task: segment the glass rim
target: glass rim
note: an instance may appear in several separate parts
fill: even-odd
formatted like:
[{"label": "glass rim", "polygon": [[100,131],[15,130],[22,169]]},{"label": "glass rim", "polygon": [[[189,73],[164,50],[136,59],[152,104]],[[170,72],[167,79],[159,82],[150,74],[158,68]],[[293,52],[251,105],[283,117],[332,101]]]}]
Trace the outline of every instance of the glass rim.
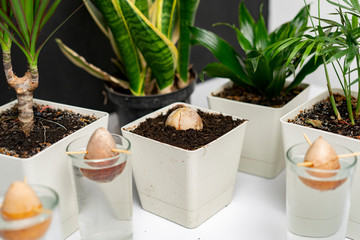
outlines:
[{"label": "glass rim", "polygon": [[[352,156],[351,158],[355,159],[348,165],[344,167],[342,167],[338,169],[319,169],[310,167],[302,166],[301,169],[310,170],[313,172],[324,173],[336,173],[350,170],[351,169],[356,165],[357,161],[357,156]],[[289,148],[286,152],[286,160],[290,162],[293,166],[298,167],[300,168],[299,166],[297,166],[298,162],[295,162],[289,155],[291,150],[298,146],[308,144],[307,142],[303,142],[295,144]],[[339,144],[333,143],[331,143],[331,145],[335,145],[337,146],[345,149],[351,153],[353,153],[353,151],[347,147]]]},{"label": "glass rim", "polygon": [[[82,155],[78,154],[69,154],[67,155],[73,159],[80,160],[85,163],[87,162],[96,163],[100,163],[106,161],[112,160],[121,156],[122,155],[129,155],[126,153],[120,153],[120,152],[116,155],[108,158],[96,159],[86,159],[82,157],[79,157]],[[113,133],[111,133],[112,137],[115,138],[119,138],[126,141],[128,146],[121,150],[124,150],[129,151],[131,147],[131,144],[129,140],[125,137],[121,135]],[[90,139],[90,136],[81,136],[71,141],[66,147],[66,152],[75,151],[68,148],[72,145],[70,144],[72,144],[80,139],[86,139],[84,138]]]}]

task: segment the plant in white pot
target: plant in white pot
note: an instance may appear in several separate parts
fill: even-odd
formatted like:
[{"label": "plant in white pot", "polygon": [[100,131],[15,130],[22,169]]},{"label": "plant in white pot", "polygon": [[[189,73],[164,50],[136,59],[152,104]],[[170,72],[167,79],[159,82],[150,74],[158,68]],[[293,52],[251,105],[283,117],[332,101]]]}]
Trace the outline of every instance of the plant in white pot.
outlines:
[{"label": "plant in white pot", "polygon": [[188,228],[195,228],[231,202],[247,121],[228,115],[223,115],[217,112],[195,107],[188,104],[174,103],[147,115],[124,126],[121,130],[123,135],[132,143],[132,162],[134,177],[142,208]]},{"label": "plant in white pot", "polygon": [[[0,42],[6,79],[9,84],[17,92],[17,100],[0,107],[0,122],[1,126],[0,143],[0,183],[0,192],[4,191],[7,186],[14,181],[27,178],[29,183],[46,185],[54,189],[60,195],[60,205],[64,236],[65,237],[77,229],[77,212],[75,194],[67,158],[64,153],[67,143],[75,138],[77,134],[84,134],[84,132],[101,126],[107,127],[108,113],[87,110],[50,102],[33,99],[33,91],[37,88],[39,79],[38,64],[38,58],[44,44],[48,41],[55,31],[48,35],[39,37],[41,31],[53,14],[61,0],[52,1],[44,0],[1,0],[0,5]],[[12,57],[11,53],[12,45],[16,45],[23,52],[28,64],[28,70],[23,77],[16,76],[12,68]],[[59,123],[60,119],[75,123],[72,127],[64,122]]]},{"label": "plant in white pot", "polygon": [[[276,52],[271,47],[293,37],[293,41],[299,40],[307,28],[308,14],[305,7],[289,22],[285,23],[272,32],[268,33],[262,14],[256,23],[242,1],[239,6],[239,28],[229,24],[224,24],[234,29],[240,46],[245,53],[245,58],[230,45],[218,36],[208,31],[193,27],[191,29],[194,44],[200,44],[210,50],[219,62],[208,64],[202,72],[212,77],[223,77],[231,80],[208,96],[208,102],[211,109],[230,114],[243,117],[250,120],[245,139],[239,170],[270,178],[275,177],[286,166],[282,152],[279,118],[284,114],[307,100],[309,89],[307,85],[301,84],[303,79],[317,68],[320,63],[313,64],[314,58],[300,69],[298,69],[302,55],[310,54],[301,51],[289,65],[284,65],[294,47],[283,48]],[[288,80],[293,77],[292,81]]]},{"label": "plant in white pot", "polygon": [[[306,35],[299,44],[308,52],[312,49],[316,49],[315,54],[316,57],[323,60],[324,74],[324,79],[326,80],[327,90],[285,115],[280,119],[284,146],[284,151],[296,143],[300,142],[303,134],[307,134],[312,141],[320,135],[334,142],[339,142],[355,152],[360,152],[360,130],[359,111],[360,107],[359,90],[360,63],[359,52],[359,42],[360,32],[359,19],[360,7],[358,1],[343,1],[339,3],[328,0],[328,2],[334,5],[335,15],[339,20],[331,20],[319,17],[321,16],[316,17],[317,26],[313,20],[312,35]],[[347,236],[354,239],[360,238],[360,181],[359,166],[357,166],[357,172],[354,177],[354,182]],[[329,67],[333,69],[339,81],[341,88],[336,89],[332,88],[329,75]],[[357,91],[352,91],[351,86],[357,87]],[[319,8],[320,10],[320,1],[318,1]]]},{"label": "plant in white pot", "polygon": [[58,38],[57,42],[64,55],[76,65],[96,77],[106,82],[105,87],[109,97],[117,106],[117,112],[121,126],[146,114],[176,101],[187,101],[194,88],[195,82],[195,74],[189,70],[190,36],[188,26],[193,24],[199,0],[167,0],[151,1],[143,0],[139,1],[123,0],[116,1],[106,0],[84,0],[85,5],[96,23],[108,39],[113,48],[116,59],[111,59],[119,71],[113,74],[109,74],[89,63],[81,56],[67,46]]}]

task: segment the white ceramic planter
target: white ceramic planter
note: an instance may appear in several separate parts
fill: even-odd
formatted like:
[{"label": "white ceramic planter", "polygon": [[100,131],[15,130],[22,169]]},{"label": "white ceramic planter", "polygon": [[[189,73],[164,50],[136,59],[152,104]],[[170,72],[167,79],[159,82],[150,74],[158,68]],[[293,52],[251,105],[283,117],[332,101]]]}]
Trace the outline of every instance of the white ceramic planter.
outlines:
[{"label": "white ceramic planter", "polygon": [[[65,238],[75,231],[78,227],[77,214],[78,214],[75,189],[71,172],[71,161],[65,153],[67,145],[76,138],[94,131],[99,127],[107,128],[108,122],[108,114],[104,112],[96,111],[47,101],[35,100],[36,103],[41,104],[48,105],[56,108],[70,110],[74,112],[86,115],[94,115],[99,119],[59,141],[37,154],[29,158],[18,158],[0,154],[0,193],[5,192],[7,188],[13,181],[22,180],[26,177],[28,182],[32,184],[40,184],[48,186],[52,188],[59,194],[60,206],[60,212],[62,224],[63,237]],[[14,101],[0,107],[0,112],[8,109],[15,105]]]},{"label": "white ceramic planter", "polygon": [[208,102],[210,109],[220,112],[247,119],[249,120],[245,136],[243,149],[239,166],[239,171],[245,172],[268,178],[272,178],[278,175],[285,166],[285,159],[282,150],[282,145],[279,120],[281,116],[300,105],[308,99],[310,87],[304,84],[302,86],[307,86],[304,90],[293,99],[281,108],[275,108],[231,100],[213,96],[213,94],[217,94],[233,84],[230,80],[211,94],[207,96]]},{"label": "white ceramic planter", "polygon": [[[194,228],[198,226],[231,202],[235,183],[240,155],[247,122],[244,123],[212,142],[196,150],[187,150],[166,144],[129,132],[136,127],[147,118],[153,118],[157,116],[178,104],[194,107],[190,105],[182,103],[175,103],[170,105],[143,117],[122,127],[122,134],[131,141],[133,171],[137,189],[139,194],[142,207],[144,209],[188,228]],[[217,112],[207,110],[200,108],[195,108],[207,112]]]},{"label": "white ceramic planter", "polygon": [[[360,152],[360,140],[320,130],[291,123],[288,123],[287,119],[291,119],[298,115],[302,110],[311,108],[316,103],[327,98],[329,96],[326,90],[314,98],[304,103],[300,106],[280,118],[283,143],[284,148],[283,151],[284,153],[292,146],[297,143],[304,142],[304,138],[303,134],[307,135],[312,142],[320,136],[321,136],[330,141],[346,146],[354,152]],[[352,190],[352,196],[350,214],[348,225],[347,236],[352,239],[360,239],[360,165],[358,162],[356,171],[354,176]],[[342,93],[342,89],[333,89],[333,93]],[[357,93],[353,93],[353,97],[357,97]]]}]

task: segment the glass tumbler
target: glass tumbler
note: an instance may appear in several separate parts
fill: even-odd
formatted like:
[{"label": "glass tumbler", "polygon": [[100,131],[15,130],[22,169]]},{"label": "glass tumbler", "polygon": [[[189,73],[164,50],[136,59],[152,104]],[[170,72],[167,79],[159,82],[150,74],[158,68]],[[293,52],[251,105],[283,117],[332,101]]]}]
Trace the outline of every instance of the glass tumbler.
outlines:
[{"label": "glass tumbler", "polygon": [[[9,240],[59,240],[63,239],[62,237],[61,222],[59,210],[59,198],[57,193],[52,189],[48,187],[41,185],[30,185],[30,186],[35,192],[42,204],[42,208],[44,211],[32,217],[19,220],[6,220],[0,217],[0,239]],[[3,197],[1,197],[0,202],[3,202]]]},{"label": "glass tumbler", "polygon": [[[349,214],[351,195],[351,186],[352,178],[357,160],[356,156],[339,158],[341,168],[334,170],[329,170],[317,169],[309,167],[299,166],[297,164],[304,161],[304,157],[309,147],[308,143],[304,142],[293,146],[286,152],[286,210],[288,235],[288,239],[314,239],[343,240],[345,239],[347,223]],[[337,154],[348,154],[352,151],[343,146],[331,143]]]},{"label": "glass tumbler", "polygon": [[[133,232],[132,223],[132,171],[129,153],[119,153],[114,157],[103,159],[85,159],[83,154],[75,154],[68,154],[72,162],[72,167],[74,178],[78,205],[79,213],[79,229],[82,240],[110,240],[114,239],[119,240],[132,239]],[[86,136],[73,140],[67,147],[66,152],[85,152],[90,136]],[[112,134],[118,149],[130,151],[130,142],[125,138],[119,135]]]}]

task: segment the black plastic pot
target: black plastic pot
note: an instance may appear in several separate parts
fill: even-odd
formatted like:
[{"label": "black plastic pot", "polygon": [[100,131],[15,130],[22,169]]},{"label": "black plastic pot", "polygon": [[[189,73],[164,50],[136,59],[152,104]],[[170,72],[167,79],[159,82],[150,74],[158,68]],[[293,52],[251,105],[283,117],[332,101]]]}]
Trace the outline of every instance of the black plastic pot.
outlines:
[{"label": "black plastic pot", "polygon": [[196,82],[196,77],[194,80],[186,87],[170,93],[164,94],[144,96],[136,96],[125,94],[120,93],[115,91],[109,86],[105,85],[108,97],[116,106],[116,111],[119,119],[119,123],[120,127],[145,115],[163,107],[175,102],[184,102],[189,103],[190,99],[190,96],[194,90]]}]

